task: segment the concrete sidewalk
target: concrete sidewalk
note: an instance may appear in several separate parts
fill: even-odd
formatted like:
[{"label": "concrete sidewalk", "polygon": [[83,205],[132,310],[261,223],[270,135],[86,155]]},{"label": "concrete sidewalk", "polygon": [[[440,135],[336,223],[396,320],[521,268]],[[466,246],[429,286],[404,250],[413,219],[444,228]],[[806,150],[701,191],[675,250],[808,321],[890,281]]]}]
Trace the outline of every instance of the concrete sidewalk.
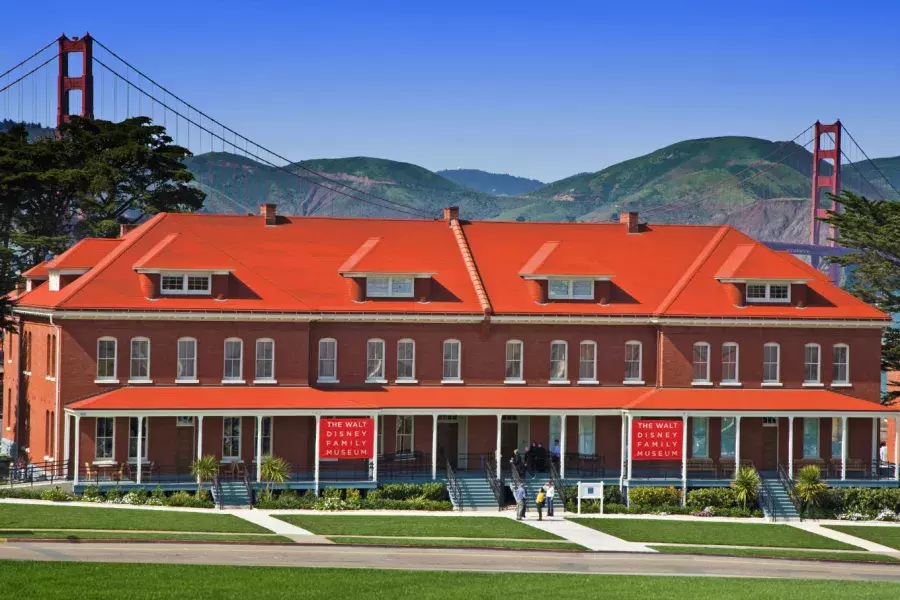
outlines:
[{"label": "concrete sidewalk", "polygon": [[332,543],[323,536],[318,536],[304,529],[284,521],[276,518],[265,512],[253,509],[231,509],[220,512],[232,515],[260,526],[269,530],[274,533],[281,535],[299,543]]},{"label": "concrete sidewalk", "polygon": [[565,519],[556,517],[545,519],[541,521],[526,518],[522,523],[535,528],[554,534],[566,540],[580,545],[593,551],[606,552],[632,552],[655,553],[656,551],[643,544],[626,541]]},{"label": "concrete sidewalk", "polygon": [[799,523],[790,523],[789,525],[815,534],[824,537],[855,546],[871,552],[898,556],[898,550],[848,534],[827,528],[815,523],[807,522],[801,522]]}]

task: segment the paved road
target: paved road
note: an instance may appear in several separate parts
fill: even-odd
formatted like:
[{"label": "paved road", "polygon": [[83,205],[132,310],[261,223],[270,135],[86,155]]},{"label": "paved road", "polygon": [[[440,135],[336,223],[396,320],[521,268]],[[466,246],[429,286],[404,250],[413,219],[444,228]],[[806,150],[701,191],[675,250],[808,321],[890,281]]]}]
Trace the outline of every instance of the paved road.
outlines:
[{"label": "paved road", "polygon": [[547,553],[516,551],[454,550],[324,546],[227,546],[187,544],[39,543],[0,543],[0,559],[59,561],[119,562],[326,567],[505,572],[558,572],[584,574],[610,574],[685,575],[857,580],[878,580],[900,582],[900,565],[847,564],[806,561],[651,554],[609,553]]}]

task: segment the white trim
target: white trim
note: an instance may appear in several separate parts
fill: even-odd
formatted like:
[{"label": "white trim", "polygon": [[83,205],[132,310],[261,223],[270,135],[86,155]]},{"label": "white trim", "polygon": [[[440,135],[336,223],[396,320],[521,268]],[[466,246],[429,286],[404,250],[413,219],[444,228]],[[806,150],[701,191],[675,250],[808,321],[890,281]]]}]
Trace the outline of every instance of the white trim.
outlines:
[{"label": "white trim", "polygon": [[[276,361],[276,347],[275,340],[271,338],[266,337],[256,339],[254,349],[255,347],[254,370],[254,384],[267,383],[276,383],[275,375]],[[258,370],[260,345],[261,341],[263,343],[271,343],[272,349],[272,357],[271,361],[272,365],[271,371],[272,375],[269,377],[260,378]]]},{"label": "white trim", "polygon": [[338,271],[338,273],[344,277],[349,278],[389,277],[397,276],[398,277],[411,277],[415,279],[419,279],[430,278],[437,274],[437,272],[412,272],[408,273],[402,272],[388,272],[354,271],[351,270],[347,271]]},{"label": "white trim", "polygon": [[[224,340],[223,347],[223,374],[222,383],[245,383],[243,376],[243,348],[244,346],[242,338],[236,337],[229,337]],[[235,358],[229,358],[227,350],[230,343],[236,343],[238,344],[239,352],[237,359],[237,377],[227,377],[229,362],[234,362]]]},{"label": "white trim", "polygon": [[[415,277],[410,275],[372,275],[366,277],[366,298],[412,298],[415,294]],[[373,293],[370,284],[373,279],[383,279],[387,281],[387,289],[386,293]],[[410,291],[407,293],[398,293],[394,292],[393,285],[395,279],[400,280],[409,280],[410,284]]]},{"label": "white trim", "polygon": [[[128,383],[139,383],[148,382],[152,383],[151,376],[151,342],[149,338],[145,336],[134,336],[129,341],[129,378]],[[147,366],[147,378],[135,378],[132,369],[134,358],[134,351],[133,344],[136,342],[147,342],[147,356],[146,360]]]},{"label": "white trim", "polygon": [[714,383],[711,381],[692,381],[691,384],[694,387],[713,387]]},{"label": "white trim", "polygon": [[641,380],[624,380],[622,385],[635,385],[633,386],[645,385],[645,381]]},{"label": "white trim", "polygon": [[[110,336],[102,336],[97,338],[96,345],[96,363],[95,372],[96,374],[95,383],[118,383],[118,343],[117,338]],[[112,376],[101,377],[99,373],[100,360],[100,343],[105,342],[113,341],[113,353]],[[33,354],[31,346],[27,350]]]},{"label": "white trim", "polygon": [[[221,458],[222,462],[232,462],[241,460],[242,456],[242,439],[243,433],[242,416],[223,416],[222,421],[222,437]],[[226,419],[237,419],[238,424],[237,447],[237,455],[225,455],[225,429]]]},{"label": "white trim", "polygon": [[[366,342],[366,365],[365,370],[366,376],[365,383],[387,383],[386,376],[386,345],[384,340],[380,338],[369,338]],[[377,358],[373,359],[369,357],[369,346],[374,343],[376,348],[380,345],[381,354],[380,361],[380,370],[377,376],[371,377],[369,371],[369,360],[378,360]]]},{"label": "white trim", "polygon": [[[555,339],[551,341],[549,346],[550,354],[550,375],[548,383],[551,384],[569,384],[568,373],[568,362],[569,358],[568,349],[568,343],[564,340]],[[553,373],[553,367],[554,363],[553,354],[554,346],[557,346],[562,344],[563,352],[562,362],[563,370],[562,377],[554,378]]]},{"label": "white trim", "polygon": [[273,379],[266,379],[260,380],[254,379],[253,381],[252,379],[252,384],[257,385],[277,385],[277,380]]},{"label": "white trim", "polygon": [[[692,385],[712,385],[710,374],[711,368],[711,347],[709,343],[704,341],[695,342],[692,347]],[[706,352],[705,369],[704,377],[698,378],[693,377],[693,372],[698,364],[703,364],[703,362],[698,363],[696,360],[695,354],[698,348],[705,348]]]},{"label": "white trim", "polygon": [[[397,375],[395,379],[395,383],[417,383],[416,374],[416,344],[414,339],[410,338],[402,338],[397,341]],[[412,344],[412,358],[411,362],[412,370],[412,375],[409,377],[400,377],[399,373],[400,371],[400,346],[405,343]]]},{"label": "white trim", "polygon": [[133,417],[128,417],[128,439],[127,446],[128,462],[131,464],[136,464],[139,457],[132,457],[130,453],[130,446],[132,438],[130,424],[132,419],[142,419],[142,423],[139,430],[146,443],[142,444],[141,451],[145,456],[141,457],[141,462],[145,464],[149,464],[149,442],[150,438],[149,433],[149,418],[138,416]]},{"label": "white trim", "polygon": [[853,387],[852,383],[846,382],[848,383],[834,383],[830,384],[830,387],[833,388],[844,389]]},{"label": "white trim", "polygon": [[153,384],[153,380],[149,379],[142,379],[134,380],[130,379],[126,381],[126,384],[131,385],[146,385]]},{"label": "white trim", "polygon": [[[177,296],[186,295],[207,296],[212,294],[212,273],[209,271],[202,271],[188,272],[185,270],[178,270],[180,271],[164,272],[160,274],[160,282],[159,291],[160,295]],[[192,290],[188,289],[188,283],[190,278],[204,278],[207,283],[207,288],[203,290]],[[163,279],[180,277],[182,281],[180,289],[165,289],[163,285]]]},{"label": "white trim", "polygon": [[[115,462],[116,438],[116,420],[115,416],[99,416],[95,418],[94,445],[94,464],[107,463],[111,463]],[[100,437],[98,433],[100,419],[112,419],[112,450],[111,455],[107,457],[97,458],[98,440],[99,442]],[[76,438],[76,445],[80,445],[78,440]],[[105,438],[110,436],[102,436]]]},{"label": "white trim", "polygon": [[551,385],[568,385],[572,384],[570,380],[566,379],[567,380],[548,380],[548,384]]},{"label": "white trim", "polygon": [[243,379],[223,379],[221,382],[222,385],[241,385],[246,384],[246,381]]},{"label": "white trim", "polygon": [[[780,377],[781,351],[780,344],[776,342],[766,342],[763,346],[763,375],[762,385],[776,387],[782,385]],[[777,352],[776,369],[776,380],[765,380],[765,352],[767,347],[775,347]]]},{"label": "white trim", "polygon": [[[804,387],[819,387],[822,381],[821,375],[822,371],[822,356],[821,345],[817,343],[806,343],[804,347],[803,363],[804,377],[803,383]],[[807,364],[806,357],[806,351],[811,348],[816,348],[816,375],[814,379],[806,379],[806,368]]]},{"label": "white trim", "polygon": [[721,387],[731,387],[738,388],[743,387],[743,383],[739,382],[733,382],[725,381],[719,383],[720,388]]},{"label": "white trim", "polygon": [[176,384],[198,384],[200,383],[199,379],[177,379],[173,381]]},{"label": "white trim", "polygon": [[504,379],[503,382],[506,385],[526,385],[527,381],[523,379]]},{"label": "white trim", "polygon": [[800,385],[805,388],[824,388],[825,384],[821,382],[804,382]]},{"label": "white trim", "polygon": [[[595,296],[594,293],[594,278],[582,276],[570,277],[561,277],[551,276],[546,278],[548,281],[548,300],[593,300]],[[590,292],[587,294],[574,294],[574,286],[576,281],[581,282],[587,281],[590,286]],[[552,287],[553,282],[565,282],[567,286],[567,290],[566,294],[553,294]]]},{"label": "white trim", "polygon": [[[766,303],[775,304],[790,304],[791,300],[791,283],[806,283],[806,280],[793,281],[789,280],[745,280],[747,288],[745,291],[745,299],[748,304]],[[750,285],[757,286],[763,286],[765,291],[765,296],[761,298],[757,297],[751,298],[748,292]],[[784,298],[772,298],[771,290],[772,286],[785,286],[787,290],[787,296]],[[734,280],[727,280],[729,282]],[[721,281],[726,282],[726,280]]]},{"label": "white trim", "polygon": [[728,386],[740,386],[740,348],[738,342],[726,342],[722,344],[722,350],[724,354],[724,349],[733,347],[735,350],[735,359],[734,363],[735,367],[735,377],[731,379],[724,378],[725,364],[724,357],[722,357],[722,377],[719,385]]},{"label": "white trim", "polygon": [[[522,384],[526,383],[524,375],[524,341],[517,339],[509,339],[505,342],[504,349],[504,384]],[[511,362],[508,355],[510,344],[517,344],[519,348],[519,376],[512,378],[506,377],[506,370],[509,363]]]},{"label": "white trim", "polygon": [[227,275],[233,272],[235,269],[227,268],[218,268],[213,270],[207,269],[195,269],[181,268],[177,269],[157,268],[149,268],[139,267],[134,269],[135,273],[146,274],[158,274],[177,275],[181,274],[198,275],[210,274],[213,275]]},{"label": "white trim", "polygon": [[419,383],[417,379],[396,379],[393,384],[402,385],[408,385],[417,384]]},{"label": "white trim", "polygon": [[95,378],[94,383],[100,385],[119,384],[119,380],[117,379],[96,379]]},{"label": "white trim", "polygon": [[587,385],[589,386],[594,385],[598,385],[600,384],[599,380],[595,379],[589,380],[583,380],[579,379],[576,383],[579,385]]},{"label": "white trim", "polygon": [[461,385],[465,382],[461,379],[443,379],[439,382],[444,385]]}]

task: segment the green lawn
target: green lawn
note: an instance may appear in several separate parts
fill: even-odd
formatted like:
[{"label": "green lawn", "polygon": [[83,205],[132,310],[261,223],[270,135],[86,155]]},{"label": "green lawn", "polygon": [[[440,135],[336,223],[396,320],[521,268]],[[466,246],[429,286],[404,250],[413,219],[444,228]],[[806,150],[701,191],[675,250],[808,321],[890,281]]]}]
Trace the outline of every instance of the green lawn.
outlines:
[{"label": "green lawn", "polygon": [[295,543],[291,539],[273,534],[269,535],[234,534],[172,533],[154,533],[119,531],[115,532],[93,531],[62,531],[0,530],[0,539],[33,539],[38,540],[47,539],[92,540],[129,540],[178,541],[207,541],[217,543],[261,542],[272,543]]},{"label": "green lawn", "polygon": [[879,554],[867,552],[834,552],[822,551],[769,549],[761,548],[756,549],[742,548],[715,548],[700,546],[678,546],[652,545],[651,547],[661,552],[679,554],[697,554],[727,556],[742,556],[772,558],[791,558],[817,560],[834,560],[854,562],[900,562],[895,558]]},{"label": "green lawn", "polygon": [[848,550],[860,550],[857,547],[824,537],[786,525],[769,524],[706,522],[643,519],[637,520],[627,519],[573,518],[572,521],[628,541],[642,542],[712,545],[760,546],[784,548],[802,548]]},{"label": "green lawn", "polygon": [[626,598],[662,600],[701,600],[726,598],[733,600],[768,598],[813,598],[896,599],[900,593],[900,584],[884,582],[742,579],[700,577],[618,576],[556,574],[521,574],[401,571],[393,570],[328,569],[269,567],[0,561],[0,580],[5,590],[11,590],[17,600],[82,598],[118,600],[126,596],[130,599],[195,598],[247,599],[314,598],[318,600],[362,598],[369,600],[431,600],[451,598],[470,598],[508,600],[511,594],[524,598],[536,598],[551,595],[572,598]]},{"label": "green lawn", "polygon": [[264,528],[234,516],[226,514],[195,513],[178,511],[165,511],[93,507],[2,504],[0,508],[0,528],[38,528],[173,531],[246,533],[271,533]]},{"label": "green lawn", "polygon": [[892,526],[870,526],[836,525],[827,525],[826,527],[833,530],[844,533],[899,550],[900,550],[900,525]]},{"label": "green lawn", "polygon": [[504,517],[468,517],[400,516],[322,515],[274,515],[278,518],[317,534],[330,535],[411,537],[449,537],[472,538],[526,539],[563,539],[557,536]]},{"label": "green lawn", "polygon": [[495,540],[467,539],[447,540],[416,538],[368,537],[334,536],[327,538],[337,544],[360,545],[383,545],[413,547],[446,547],[453,548],[466,547],[512,549],[561,550],[586,550],[582,546],[573,543],[549,541]]}]

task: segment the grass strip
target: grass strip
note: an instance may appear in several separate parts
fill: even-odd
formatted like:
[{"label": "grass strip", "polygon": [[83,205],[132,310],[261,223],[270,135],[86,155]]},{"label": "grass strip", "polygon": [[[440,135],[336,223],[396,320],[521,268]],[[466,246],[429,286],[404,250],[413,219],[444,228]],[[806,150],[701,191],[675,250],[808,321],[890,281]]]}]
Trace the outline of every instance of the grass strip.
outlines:
[{"label": "grass strip", "polygon": [[224,514],[194,513],[182,511],[150,510],[70,506],[55,506],[20,504],[3,504],[0,510],[0,528],[23,528],[95,529],[166,531],[246,533],[271,533],[265,528],[232,515]]},{"label": "grass strip", "polygon": [[896,526],[882,526],[838,525],[824,525],[823,527],[864,539],[876,543],[895,549],[900,550],[900,525]]},{"label": "grass strip", "polygon": [[411,538],[418,537],[442,537],[508,539],[547,539],[562,540],[559,536],[537,529],[505,517],[469,517],[399,516],[321,515],[273,515],[280,519],[316,534],[329,535],[385,536]]},{"label": "grass strip", "polygon": [[461,547],[509,549],[547,550],[586,550],[582,546],[568,542],[541,541],[501,540],[467,539],[444,540],[436,539],[413,538],[371,537],[332,536],[326,538],[338,544],[351,545],[383,545],[408,547],[457,548]]},{"label": "grass strip", "polygon": [[834,560],[848,562],[900,562],[900,560],[889,556],[867,552],[838,552],[759,548],[719,548],[699,546],[681,546],[651,545],[650,547],[661,552],[676,554],[697,554],[723,556],[740,556],[770,558],[790,558],[814,560]]},{"label": "grass strip", "polygon": [[103,600],[121,600],[125,589],[130,599],[199,598],[245,599],[249,598],[284,599],[302,597],[320,600],[363,598],[370,600],[441,600],[452,597],[508,600],[512,589],[520,597],[543,597],[549,594],[575,598],[634,598],[660,600],[708,600],[726,598],[733,600],[768,598],[851,598],[858,600],[897,598],[900,585],[890,582],[692,577],[628,576],[554,574],[436,572],[360,569],[336,569],[152,564],[0,561],[0,580],[6,590],[14,590],[15,600],[88,598]]},{"label": "grass strip", "polygon": [[570,520],[585,526],[628,541],[637,542],[710,545],[758,546],[788,548],[798,548],[844,550],[859,550],[860,548],[787,525],[771,524],[737,523],[680,521],[676,520],[577,518]]},{"label": "grass strip", "polygon": [[54,539],[80,540],[165,541],[207,541],[217,543],[244,543],[248,542],[281,543],[295,543],[291,539],[273,534],[269,535],[228,534],[156,533],[117,531],[119,532],[91,531],[61,531],[43,530],[39,531],[21,530],[8,531],[0,530],[0,539],[30,539],[39,540]]}]

